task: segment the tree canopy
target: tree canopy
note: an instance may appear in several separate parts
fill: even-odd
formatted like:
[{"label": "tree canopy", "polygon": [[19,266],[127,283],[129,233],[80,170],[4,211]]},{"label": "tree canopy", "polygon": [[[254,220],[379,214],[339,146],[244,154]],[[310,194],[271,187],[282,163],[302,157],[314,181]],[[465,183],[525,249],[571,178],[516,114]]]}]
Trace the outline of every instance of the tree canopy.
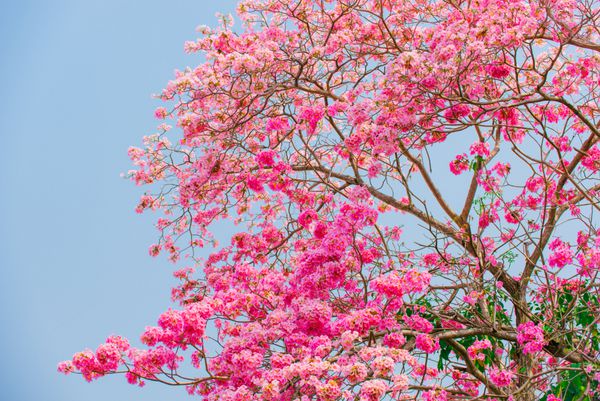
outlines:
[{"label": "tree canopy", "polygon": [[[204,400],[362,400],[496,400],[591,401],[600,396],[599,274],[600,268],[599,194],[600,189],[599,106],[600,55],[599,4],[586,0],[248,0],[238,3],[238,25],[223,15],[217,28],[199,27],[200,38],[185,44],[185,51],[199,55],[198,65],[179,72],[159,96],[166,103],[154,112],[161,121],[156,134],[144,138],[144,146],[128,150],[135,167],[128,175],[138,184],[149,185],[136,210],[159,210],[160,240],[150,247],[150,255],[166,254],[178,267],[179,285],[171,290],[178,307],[165,312],[140,337],[146,348],[134,348],[122,337],[112,336],[95,351],[85,350],[59,365],[59,371],[80,373],[87,381],[122,372],[133,385],[152,380],[181,386]],[[214,237],[226,231],[228,240],[219,245]]]}]

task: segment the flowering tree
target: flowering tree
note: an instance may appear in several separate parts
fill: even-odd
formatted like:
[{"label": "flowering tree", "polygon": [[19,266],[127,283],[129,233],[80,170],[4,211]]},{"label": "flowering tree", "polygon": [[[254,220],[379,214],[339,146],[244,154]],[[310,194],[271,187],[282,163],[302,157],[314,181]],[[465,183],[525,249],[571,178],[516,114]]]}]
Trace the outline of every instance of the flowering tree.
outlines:
[{"label": "flowering tree", "polygon": [[[155,115],[166,122],[138,148],[129,149],[136,169],[129,174],[137,184],[152,184],[156,191],[143,196],[137,210],[161,210],[159,242],[149,249],[153,256],[162,252],[184,267],[174,273],[182,281],[171,293],[180,306],[161,315],[156,327],[147,327],[141,337],[146,349],[133,349],[125,339],[113,335],[95,351],[85,350],[58,366],[63,373],[78,372],[87,380],[122,372],[132,384],[156,381],[183,386],[205,400],[593,400],[600,396],[600,304],[599,149],[600,8],[590,0],[246,0],[237,7],[243,27],[235,32],[231,19],[225,16],[219,29],[200,28],[202,38],[185,44],[186,52],[203,54],[206,62],[177,74],[160,96],[166,103]],[[224,227],[232,233],[222,247],[212,237]],[[210,251],[204,259],[198,252],[204,246]],[[170,134],[169,120],[179,128]]]}]

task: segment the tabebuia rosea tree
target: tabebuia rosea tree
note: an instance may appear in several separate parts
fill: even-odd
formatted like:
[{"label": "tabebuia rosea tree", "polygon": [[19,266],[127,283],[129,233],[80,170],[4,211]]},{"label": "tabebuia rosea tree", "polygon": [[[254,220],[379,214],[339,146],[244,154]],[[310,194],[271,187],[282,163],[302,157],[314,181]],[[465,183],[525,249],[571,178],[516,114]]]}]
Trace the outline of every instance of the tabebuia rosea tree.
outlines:
[{"label": "tabebuia rosea tree", "polygon": [[159,96],[166,103],[155,112],[165,122],[139,147],[128,151],[136,167],[129,175],[138,184],[151,184],[136,210],[158,210],[160,238],[150,249],[151,255],[166,254],[178,267],[179,284],[171,293],[178,306],[163,313],[141,336],[144,348],[133,348],[126,339],[113,335],[95,351],[87,350],[60,364],[59,371],[80,373],[87,381],[122,372],[133,385],[151,381],[183,386],[204,400],[322,400],[495,400],[592,401],[600,398],[600,276],[600,144],[600,39],[600,4],[591,0],[248,0],[238,3],[238,24],[223,16],[218,28],[199,27],[201,37],[184,45],[187,52],[198,54],[198,66],[180,71]]}]

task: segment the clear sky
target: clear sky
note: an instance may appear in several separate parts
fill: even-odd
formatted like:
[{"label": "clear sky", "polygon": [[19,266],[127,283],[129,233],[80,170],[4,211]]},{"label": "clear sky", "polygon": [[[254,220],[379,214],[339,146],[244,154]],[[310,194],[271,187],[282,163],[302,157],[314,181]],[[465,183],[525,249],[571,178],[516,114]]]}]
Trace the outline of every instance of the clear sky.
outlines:
[{"label": "clear sky", "polygon": [[87,347],[94,348],[110,334],[121,334],[137,340],[145,325],[155,324],[157,316],[169,306],[172,265],[162,258],[151,260],[146,251],[158,235],[153,226],[155,216],[137,216],[133,210],[144,189],[118,176],[131,167],[126,155],[128,146],[141,144],[141,136],[152,133],[157,123],[153,118],[153,109],[160,104],[150,94],[159,92],[173,75],[173,69],[199,63],[198,57],[183,54],[183,43],[196,37],[195,27],[202,24],[214,25],[216,11],[232,12],[235,0],[64,0],[42,1],[22,0],[4,3],[0,19],[0,171],[0,269],[0,318],[0,399],[8,401],[118,401],[190,399],[184,390],[149,384],[142,389],[128,385],[123,377],[110,377],[87,385],[80,377],[56,374],[56,363]]}]

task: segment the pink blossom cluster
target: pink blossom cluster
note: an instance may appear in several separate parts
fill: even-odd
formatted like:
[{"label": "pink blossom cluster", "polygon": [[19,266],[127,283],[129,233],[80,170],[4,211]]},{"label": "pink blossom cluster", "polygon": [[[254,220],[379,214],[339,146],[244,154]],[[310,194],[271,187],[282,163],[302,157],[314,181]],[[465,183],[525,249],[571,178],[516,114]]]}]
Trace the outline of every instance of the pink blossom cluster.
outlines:
[{"label": "pink blossom cluster", "polygon": [[116,371],[123,362],[123,355],[131,350],[128,341],[118,336],[112,336],[107,339],[105,343],[99,346],[96,351],[86,350],[78,353],[74,355],[72,360],[61,362],[58,367],[58,370],[63,373],[68,374],[76,370],[81,373],[86,380],[89,381],[96,379],[106,374]]},{"label": "pink blossom cluster", "polygon": [[439,340],[436,338],[426,334],[417,334],[415,344],[417,348],[428,353],[432,353],[438,350],[440,346],[439,345]]},{"label": "pink blossom cluster", "polygon": [[517,327],[517,341],[523,348],[523,352],[526,354],[534,354],[538,352],[542,351],[545,345],[544,334],[542,327],[538,324],[534,324],[534,323],[530,321],[525,323],[521,324]]},{"label": "pink blossom cluster", "polygon": [[388,389],[388,385],[384,380],[370,380],[363,383],[361,387],[360,398],[361,401],[378,401],[382,399]]},{"label": "pink blossom cluster", "polygon": [[550,266],[561,268],[565,267],[566,265],[572,263],[573,259],[573,255],[569,244],[562,241],[558,238],[555,238],[549,245],[549,247],[552,252],[548,258],[548,262]]},{"label": "pink blossom cluster", "polygon": [[492,383],[499,387],[507,387],[511,385],[514,378],[515,374],[509,370],[505,369],[499,369],[495,367],[491,367],[488,371],[488,375]]},{"label": "pink blossom cluster", "polygon": [[468,354],[471,359],[483,361],[485,358],[485,354],[481,352],[484,350],[491,349],[492,346],[490,341],[487,339],[482,340],[477,340],[470,346],[467,349]]},{"label": "pink blossom cluster", "polygon": [[450,170],[453,174],[458,175],[467,170],[468,170],[469,166],[469,160],[466,154],[462,153],[464,154],[458,155],[456,157],[449,165]]}]

